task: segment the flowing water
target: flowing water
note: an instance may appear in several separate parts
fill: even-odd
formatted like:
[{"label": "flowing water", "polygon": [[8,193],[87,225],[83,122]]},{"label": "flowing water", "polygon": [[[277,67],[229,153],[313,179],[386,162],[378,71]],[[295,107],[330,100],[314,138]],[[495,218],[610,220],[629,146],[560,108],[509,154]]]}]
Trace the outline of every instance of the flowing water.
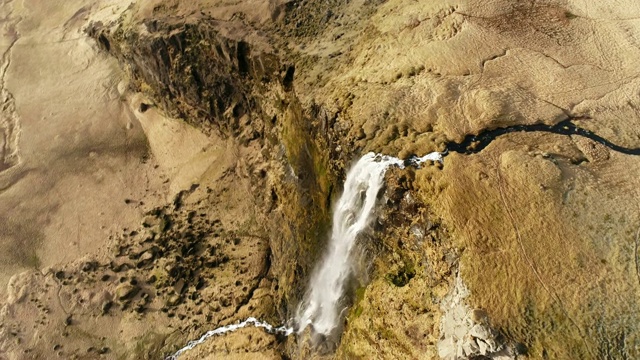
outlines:
[{"label": "flowing water", "polygon": [[164,360],[177,360],[181,354],[192,349],[198,345],[204,343],[209,338],[216,335],[221,335],[226,333],[233,332],[241,328],[251,325],[255,327],[264,328],[266,332],[288,336],[293,332],[293,328],[283,326],[279,327],[275,327],[265,322],[260,321],[255,318],[251,317],[244,321],[236,324],[227,325],[207,332],[202,337],[197,340],[191,341],[184,347]]},{"label": "flowing water", "polygon": [[[372,218],[378,194],[384,183],[384,175],[390,166],[405,167],[405,161],[392,157],[371,153],[367,153],[351,169],[347,174],[343,192],[334,210],[332,233],[325,255],[310,280],[306,296],[303,302],[297,319],[298,331],[302,332],[307,326],[311,326],[312,332],[326,337],[333,334],[341,328],[342,316],[345,309],[345,288],[348,281],[353,274],[353,257],[357,236],[368,227]],[[410,165],[418,165],[428,160],[442,161],[442,153],[432,153],[420,158],[414,158],[407,161]]]},{"label": "flowing water", "polygon": [[[346,285],[353,274],[354,250],[357,237],[369,224],[372,219],[378,193],[382,187],[386,170],[392,166],[417,166],[429,160],[442,162],[443,153],[434,152],[422,157],[414,157],[404,161],[397,158],[371,153],[364,155],[347,174],[343,193],[334,211],[332,232],[328,248],[322,261],[317,267],[310,280],[307,292],[298,312],[295,322],[298,334],[302,332],[310,326],[313,333],[325,338],[339,334],[346,306],[345,295]],[[489,130],[477,135],[469,135],[461,143],[448,143],[447,148],[451,151],[468,154],[479,152],[497,137],[510,132],[547,132],[565,135],[579,135],[600,143],[615,151],[632,155],[640,155],[640,148],[626,148],[615,144],[587,130],[578,127],[569,120],[551,126],[542,124],[520,125]],[[225,326],[208,332],[199,339],[191,342],[185,347],[166,359],[177,359],[179,355],[203,342],[209,337],[226,333],[251,325],[263,328],[268,332],[282,334],[287,336],[293,333],[295,329],[285,326],[275,327],[252,317],[240,323]]]},{"label": "flowing water", "polygon": [[[359,234],[369,226],[372,219],[378,194],[384,183],[384,176],[388,168],[392,166],[403,168],[407,166],[417,166],[429,160],[441,162],[443,154],[435,152],[422,157],[414,157],[404,161],[394,157],[372,153],[365,154],[347,173],[343,192],[334,210],[331,237],[326,251],[321,263],[317,267],[310,280],[304,300],[301,305],[295,322],[299,333],[310,327],[313,334],[324,338],[339,335],[347,302],[345,298],[346,286],[354,271],[353,266],[356,240]],[[199,339],[191,342],[166,360],[175,360],[183,353],[206,341],[209,337],[226,333],[251,325],[263,328],[268,332],[281,334],[288,336],[294,332],[293,328],[284,326],[275,327],[252,317],[240,323],[224,326],[208,332]]]}]

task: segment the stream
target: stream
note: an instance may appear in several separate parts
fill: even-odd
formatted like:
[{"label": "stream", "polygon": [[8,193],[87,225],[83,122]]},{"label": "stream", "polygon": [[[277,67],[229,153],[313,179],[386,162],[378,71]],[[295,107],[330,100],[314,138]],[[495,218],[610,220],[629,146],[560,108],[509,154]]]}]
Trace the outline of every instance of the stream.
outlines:
[{"label": "stream", "polygon": [[[310,325],[313,334],[319,334],[326,338],[340,331],[345,308],[345,287],[354,271],[352,257],[357,236],[368,227],[372,219],[378,193],[384,184],[384,176],[388,168],[392,166],[403,168],[406,161],[394,157],[372,153],[367,153],[351,168],[347,174],[342,195],[333,211],[332,228],[331,237],[323,259],[311,277],[305,298],[301,305],[296,321],[299,333]],[[436,152],[411,161],[415,165],[419,165],[427,160],[442,161],[442,154]]]},{"label": "stream", "polygon": [[367,228],[372,220],[378,194],[384,184],[384,175],[391,166],[403,168],[407,165],[418,166],[427,161],[443,161],[442,154],[437,152],[431,153],[421,157],[414,157],[408,161],[393,157],[370,152],[361,157],[347,173],[343,192],[334,209],[331,236],[327,249],[322,259],[311,276],[307,291],[294,322],[294,327],[281,326],[277,327],[250,317],[243,322],[225,326],[209,331],[199,339],[190,342],[165,360],[176,360],[183,353],[202,343],[212,336],[225,334],[249,326],[264,328],[268,332],[281,334],[287,336],[295,332],[302,333],[307,327],[311,328],[312,336],[322,339],[332,336],[339,336],[346,311],[348,302],[345,292],[347,283],[353,274],[352,258],[357,237],[363,230]]},{"label": "stream", "polygon": [[291,327],[283,325],[279,328],[251,317],[240,323],[225,326],[209,331],[199,339],[189,342],[186,346],[167,358],[167,360],[176,360],[182,354],[207,340],[210,336],[221,335],[248,326],[264,328],[268,332],[288,336],[294,333],[301,333],[309,327],[313,336],[323,339],[331,337],[339,337],[346,313],[348,301],[345,294],[347,281],[355,274],[351,261],[358,235],[368,227],[373,217],[377,196],[384,183],[384,174],[391,167],[419,166],[428,160],[443,162],[443,157],[449,152],[468,154],[477,153],[484,149],[494,140],[502,135],[515,132],[545,132],[569,136],[576,135],[588,138],[618,152],[631,155],[640,155],[640,148],[628,148],[617,145],[590,131],[577,126],[567,119],[555,125],[536,124],[530,125],[520,125],[483,131],[477,135],[467,135],[461,143],[447,143],[447,150],[443,153],[434,152],[421,157],[412,157],[406,160],[370,152],[361,157],[347,173],[343,192],[334,209],[331,236],[324,255],[312,274],[306,293],[295,318],[290,321],[295,325]]},{"label": "stream", "polygon": [[565,120],[555,125],[536,124],[528,125],[519,125],[493,129],[484,131],[477,135],[467,135],[462,142],[458,143],[451,142],[446,145],[448,151],[466,154],[478,153],[488,146],[494,140],[500,136],[505,134],[517,132],[545,132],[568,136],[577,135],[588,138],[605,146],[614,151],[630,155],[640,155],[640,148],[628,148],[615,144],[604,138],[586,129],[577,126],[569,120]]}]

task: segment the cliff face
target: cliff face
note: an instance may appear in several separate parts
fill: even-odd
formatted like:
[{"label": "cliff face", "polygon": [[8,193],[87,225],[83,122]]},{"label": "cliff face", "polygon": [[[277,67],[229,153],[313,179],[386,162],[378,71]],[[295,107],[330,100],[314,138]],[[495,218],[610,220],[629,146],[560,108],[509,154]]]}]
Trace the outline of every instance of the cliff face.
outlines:
[{"label": "cliff face", "polygon": [[[3,352],[17,355],[28,338],[30,351],[45,354],[53,343],[66,343],[66,355],[107,351],[125,359],[166,355],[211,328],[253,316],[278,323],[291,318],[329,235],[331,206],[351,161],[368,150],[404,157],[441,149],[493,129],[568,121],[630,151],[628,155],[584,136],[530,131],[490,136],[487,147],[449,153],[442,165],[390,170],[373,227],[363,237],[362,276],[354,282],[344,333],[334,353],[251,329],[222,338],[212,338],[184,357],[234,358],[248,352],[266,358],[483,358],[638,358],[638,223],[640,157],[634,154],[640,146],[637,62],[640,7],[632,2],[591,4],[552,1],[518,4],[508,1],[260,1],[240,3],[201,0],[194,3],[156,0],[123,7],[107,18],[89,7],[79,24],[105,55],[116,59],[123,71],[120,95],[145,130],[152,158],[181,160],[187,152],[190,160],[169,175],[171,202],[147,208],[142,224],[118,233],[107,252],[45,271],[18,275],[11,282],[2,322],[23,330],[3,330]],[[34,308],[56,320],[33,329],[22,329]],[[190,124],[177,141],[157,127]],[[55,333],[61,325],[63,335],[37,339],[37,332]],[[121,331],[96,330],[104,324],[115,326]],[[44,293],[29,300],[30,288]],[[57,298],[61,309],[48,309]],[[182,142],[195,143],[188,152]]]},{"label": "cliff face", "polygon": [[[209,309],[215,313],[197,326],[201,330],[209,324],[249,316],[259,316],[275,323],[290,318],[304,290],[307,274],[312,268],[329,228],[330,202],[341,168],[330,154],[335,152],[331,146],[338,134],[332,127],[329,113],[317,105],[303,106],[294,91],[295,64],[286,62],[276,54],[265,36],[241,21],[221,22],[202,15],[179,19],[156,14],[152,19],[135,19],[138,14],[134,10],[131,21],[124,18],[113,24],[92,23],[87,30],[103,50],[116,57],[129,76],[131,90],[144,94],[145,100],[139,100],[138,111],[143,113],[153,108],[182,119],[205,133],[227,142],[232,149],[229,172],[216,179],[206,175],[200,179],[207,184],[207,196],[203,199],[197,190],[177,195],[199,199],[196,204],[213,206],[206,213],[214,214],[227,211],[221,207],[230,206],[229,222],[221,221],[221,231],[251,238],[267,247],[263,255],[265,266],[250,287],[243,280],[238,288],[232,288],[220,295],[206,295],[198,290],[197,302],[220,304]],[[214,276],[207,276],[195,266],[192,281],[196,284]],[[228,276],[244,278],[247,270],[233,267]],[[254,299],[255,290],[271,301]],[[182,276],[175,276],[167,285],[173,286]],[[192,304],[191,299],[181,296],[180,303]],[[243,204],[238,206],[224,205],[224,201]],[[234,183],[244,185],[242,189],[233,189]],[[232,312],[220,318],[225,308]],[[199,336],[194,330],[186,338]],[[203,246],[211,246],[211,240],[205,240]],[[238,238],[239,248],[247,248]],[[184,216],[178,216],[177,223],[184,221]]]}]

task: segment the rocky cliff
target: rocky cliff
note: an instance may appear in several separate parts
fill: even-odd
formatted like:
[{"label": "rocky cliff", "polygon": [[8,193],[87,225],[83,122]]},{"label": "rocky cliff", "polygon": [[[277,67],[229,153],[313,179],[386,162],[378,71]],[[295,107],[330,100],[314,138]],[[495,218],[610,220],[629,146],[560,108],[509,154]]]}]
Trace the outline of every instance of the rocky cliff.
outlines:
[{"label": "rocky cliff", "polygon": [[[117,61],[120,98],[144,130],[151,158],[183,164],[168,174],[170,200],[151,205],[128,199],[143,215],[141,222],[110,237],[107,251],[13,276],[3,308],[0,351],[10,357],[35,357],[57,352],[64,357],[158,358],[170,354],[207,330],[254,316],[278,325],[291,319],[305,291],[307,280],[327,242],[331,209],[351,162],[368,150],[405,157],[450,149],[442,165],[390,170],[373,225],[362,237],[361,276],[355,279],[341,341],[314,348],[301,336],[281,337],[254,328],[211,339],[185,354],[183,358],[502,358],[565,359],[637,358],[638,354],[639,231],[640,173],[639,81],[637,71],[640,6],[628,1],[588,4],[576,1],[377,1],[258,1],[250,2],[153,0],[142,3],[126,3],[106,17],[102,6],[83,7],[71,17],[92,41],[95,56]],[[188,126],[188,130],[161,132],[160,127]]]}]

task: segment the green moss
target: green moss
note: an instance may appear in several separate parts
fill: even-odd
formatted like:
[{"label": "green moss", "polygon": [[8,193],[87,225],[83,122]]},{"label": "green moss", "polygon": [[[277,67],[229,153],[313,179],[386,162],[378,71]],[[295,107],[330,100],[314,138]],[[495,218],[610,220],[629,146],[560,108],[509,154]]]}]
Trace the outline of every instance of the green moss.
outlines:
[{"label": "green moss", "polygon": [[329,156],[327,147],[314,129],[312,120],[304,115],[300,104],[295,97],[287,97],[283,103],[287,108],[281,122],[282,126],[280,133],[281,142],[285,149],[287,161],[296,178],[281,184],[281,188],[278,192],[279,200],[282,205],[283,215],[287,221],[288,225],[283,236],[294,240],[292,248],[288,252],[288,256],[297,259],[289,265],[283,276],[281,286],[285,294],[289,291],[295,291],[296,281],[304,281],[306,273],[316,261],[324,246],[329,235],[331,223],[330,203],[333,192],[333,179],[329,166]]},{"label": "green moss", "polygon": [[398,287],[402,287],[408,284],[411,279],[415,277],[416,273],[414,265],[410,262],[406,262],[404,266],[400,269],[399,269],[397,273],[391,273],[386,275],[386,279],[394,285]]},{"label": "green moss", "polygon": [[168,286],[170,282],[169,279],[167,272],[163,269],[157,268],[155,268],[152,273],[151,276],[155,276],[156,279],[155,284],[156,288],[160,288],[166,286]]},{"label": "green moss", "polygon": [[355,300],[357,304],[359,302],[363,299],[366,292],[366,288],[365,286],[361,286],[356,289],[355,296]]},{"label": "green moss", "polygon": [[154,358],[154,354],[158,355],[160,353],[166,337],[155,332],[149,332],[144,335],[136,341],[134,346],[133,353],[137,359],[150,359]]},{"label": "green moss", "polygon": [[41,265],[41,261],[38,256],[36,252],[32,252],[27,260],[27,265],[35,269],[39,269]]},{"label": "green moss", "polygon": [[387,328],[380,328],[379,331],[380,337],[388,340],[392,340],[396,339],[396,336],[391,329]]},{"label": "green moss", "polygon": [[356,289],[355,294],[354,304],[351,316],[349,316],[353,319],[357,318],[362,314],[364,310],[362,306],[360,304],[361,302],[364,298],[366,292],[366,288],[365,286],[361,286]]},{"label": "green moss", "polygon": [[578,16],[568,11],[565,11],[565,14],[564,14],[567,19],[571,20],[577,18]]},{"label": "green moss", "polygon": [[363,312],[363,308],[360,306],[356,306],[353,312],[352,318],[358,318]]}]

